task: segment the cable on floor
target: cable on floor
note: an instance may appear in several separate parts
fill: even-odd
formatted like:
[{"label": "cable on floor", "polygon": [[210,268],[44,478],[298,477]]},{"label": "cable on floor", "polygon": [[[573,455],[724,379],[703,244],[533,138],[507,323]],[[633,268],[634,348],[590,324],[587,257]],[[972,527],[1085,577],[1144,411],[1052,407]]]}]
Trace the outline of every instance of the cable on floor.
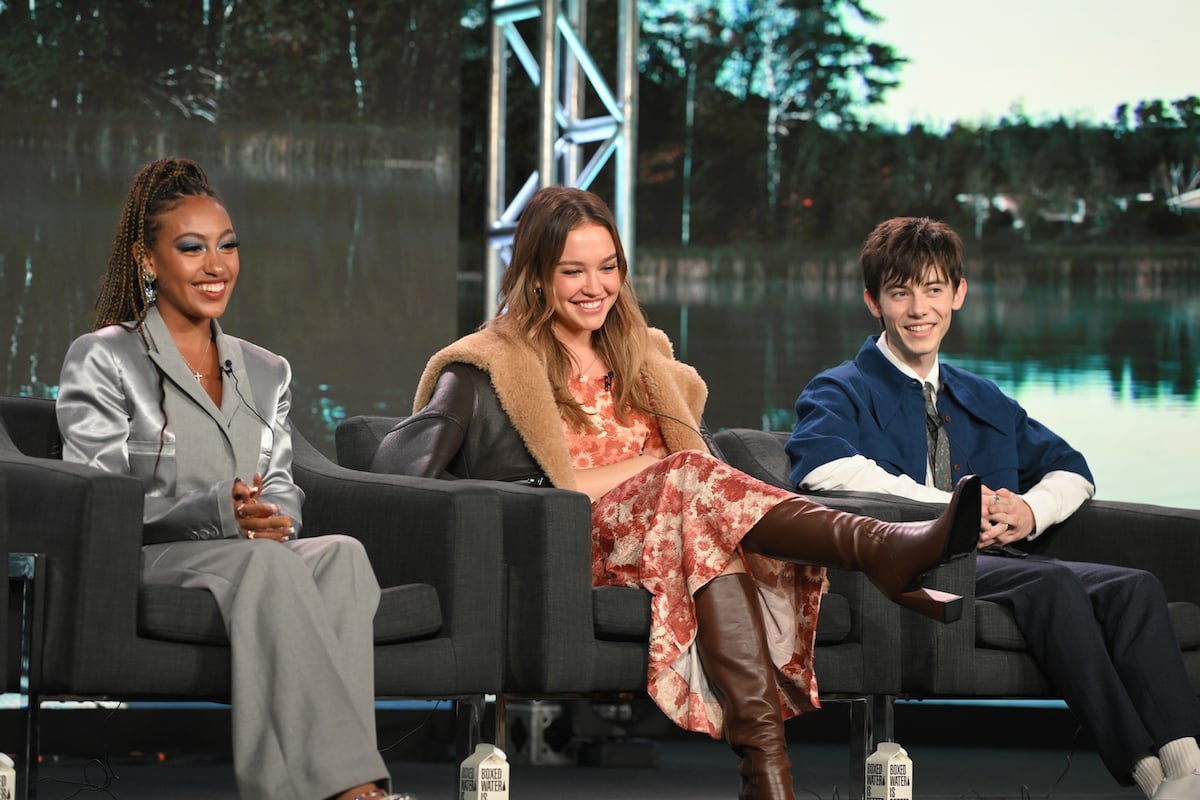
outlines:
[{"label": "cable on floor", "polygon": [[435,712],[439,710],[442,704],[448,701],[442,700],[437,700],[433,706],[418,724],[395,741],[379,750],[380,753],[385,753],[398,746],[424,728],[432,717]]},{"label": "cable on floor", "polygon": [[[85,792],[102,792],[109,797],[114,799],[118,796],[110,790],[115,781],[119,781],[120,777],[111,766],[106,755],[89,759],[83,768],[84,775],[82,780],[73,780],[62,778],[50,778],[40,777],[37,783],[58,784],[77,787],[72,793],[66,796],[63,800],[70,800]],[[120,707],[120,703],[115,703],[101,722],[100,731],[102,737],[109,722]],[[89,770],[95,766],[99,766],[103,773],[99,781],[93,780],[89,774]]]}]

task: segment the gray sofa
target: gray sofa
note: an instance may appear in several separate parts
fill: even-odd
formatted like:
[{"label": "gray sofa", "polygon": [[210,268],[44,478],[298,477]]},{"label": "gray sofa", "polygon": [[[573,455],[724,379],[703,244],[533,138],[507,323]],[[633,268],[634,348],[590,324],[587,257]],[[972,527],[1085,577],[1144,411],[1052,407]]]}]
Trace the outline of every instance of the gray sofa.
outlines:
[{"label": "gray sofa", "polygon": [[[648,593],[640,589],[592,586],[590,502],[583,493],[489,481],[464,480],[447,483],[488,487],[502,498],[504,521],[503,557],[505,564],[506,643],[503,697],[570,697],[644,693],[650,617]],[[862,795],[863,760],[874,748],[877,732],[888,724],[877,715],[891,711],[886,697],[900,691],[900,609],[882,596],[860,573],[830,570],[830,592],[823,600],[818,625],[815,664],[822,700],[849,702],[851,716],[850,783]],[[345,420],[336,431],[337,459],[342,466],[366,471],[381,440],[401,418],[359,415]],[[848,498],[831,500],[829,504],[885,518],[893,509],[873,499]]]},{"label": "gray sofa", "polygon": [[[970,603],[959,622],[941,626],[909,611],[902,611],[902,695],[923,698],[1046,698],[1055,696],[1029,653],[1009,610],[994,603],[974,600],[974,556],[934,570],[927,585],[961,595]],[[1161,579],[1168,597],[1169,611],[1193,688],[1200,694],[1200,511],[1132,503],[1089,500],[1071,518],[1028,543],[1031,551],[1063,559],[1123,565],[1149,570]],[[731,464],[765,481],[788,489],[790,469],[784,447],[788,433],[733,428],[714,435]],[[889,496],[859,494],[889,507],[894,519],[925,519],[940,513],[942,507]],[[820,497],[825,503],[856,495],[840,492],[833,497]]]},{"label": "gray sofa", "polygon": [[[37,714],[41,699],[64,696],[129,700],[156,699],[229,701],[229,648],[224,626],[208,591],[140,585],[143,488],[138,480],[63,462],[53,400],[7,397],[0,399],[0,475],[6,483],[10,551],[42,554],[40,623],[44,631],[27,675],[32,753],[37,751]],[[495,493],[467,485],[354,472],[333,464],[295,433],[294,478],[305,492],[303,535],[343,532],[363,541],[384,591],[375,622],[376,693],[381,697],[447,698],[459,701],[459,749],[465,758],[480,735],[485,695],[501,690],[504,619],[501,604],[501,506]],[[36,757],[22,766],[35,770]]]}]

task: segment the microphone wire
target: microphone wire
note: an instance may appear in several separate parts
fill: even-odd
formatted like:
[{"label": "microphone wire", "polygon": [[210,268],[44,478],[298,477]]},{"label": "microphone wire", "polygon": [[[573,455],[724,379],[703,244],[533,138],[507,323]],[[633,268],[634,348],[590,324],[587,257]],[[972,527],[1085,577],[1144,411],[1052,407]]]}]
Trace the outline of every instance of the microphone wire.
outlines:
[{"label": "microphone wire", "polygon": [[241,400],[243,405],[257,418],[259,419],[268,430],[272,430],[272,425],[259,414],[252,404],[248,402],[246,398],[240,390],[240,382],[233,370],[231,360],[227,358],[221,368],[224,373],[233,379],[235,391]]}]

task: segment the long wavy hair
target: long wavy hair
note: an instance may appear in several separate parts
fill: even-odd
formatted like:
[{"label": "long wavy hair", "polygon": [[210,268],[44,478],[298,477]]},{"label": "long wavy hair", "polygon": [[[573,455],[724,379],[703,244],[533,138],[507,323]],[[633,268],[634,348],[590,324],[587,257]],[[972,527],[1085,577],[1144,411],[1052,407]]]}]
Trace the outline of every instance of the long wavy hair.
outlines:
[{"label": "long wavy hair", "polygon": [[221,202],[203,169],[197,162],[188,159],[169,157],[146,164],[135,174],[120,218],[96,305],[93,329],[98,329],[109,325],[132,322],[134,328],[141,328],[149,305],[145,292],[153,278],[148,273],[145,265],[146,255],[155,246],[159,227],[158,217],[163,212],[173,208],[178,201],[188,196],[206,196]]},{"label": "long wavy hair", "polygon": [[590,424],[589,416],[566,388],[572,365],[569,352],[553,333],[555,311],[550,298],[556,267],[562,256],[569,232],[581,226],[595,224],[605,228],[612,236],[621,281],[619,293],[601,328],[592,333],[592,345],[614,374],[614,401],[619,417],[626,422],[625,413],[631,409],[653,413],[640,374],[648,346],[648,324],[628,278],[628,264],[612,212],[602,199],[593,193],[569,187],[547,187],[538,191],[523,210],[515,232],[511,260],[501,282],[500,312],[486,325],[526,337],[542,355],[555,398],[562,416],[580,429]]}]

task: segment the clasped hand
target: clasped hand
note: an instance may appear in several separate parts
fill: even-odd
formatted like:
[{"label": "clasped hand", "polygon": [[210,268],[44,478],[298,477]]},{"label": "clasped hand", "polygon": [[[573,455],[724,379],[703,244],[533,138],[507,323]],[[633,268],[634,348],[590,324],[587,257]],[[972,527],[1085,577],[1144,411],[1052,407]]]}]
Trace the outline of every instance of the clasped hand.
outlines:
[{"label": "clasped hand", "polygon": [[1024,539],[1034,531],[1036,522],[1032,511],[1023,498],[1007,489],[992,490],[985,485],[982,489],[982,508],[981,528],[978,547],[982,548],[994,545],[1005,545]]},{"label": "clasped hand", "polygon": [[284,541],[295,531],[289,515],[279,514],[279,505],[261,501],[262,481],[261,474],[255,473],[251,486],[240,479],[235,479],[232,492],[235,514],[243,534],[248,539],[266,538],[276,541]]}]

